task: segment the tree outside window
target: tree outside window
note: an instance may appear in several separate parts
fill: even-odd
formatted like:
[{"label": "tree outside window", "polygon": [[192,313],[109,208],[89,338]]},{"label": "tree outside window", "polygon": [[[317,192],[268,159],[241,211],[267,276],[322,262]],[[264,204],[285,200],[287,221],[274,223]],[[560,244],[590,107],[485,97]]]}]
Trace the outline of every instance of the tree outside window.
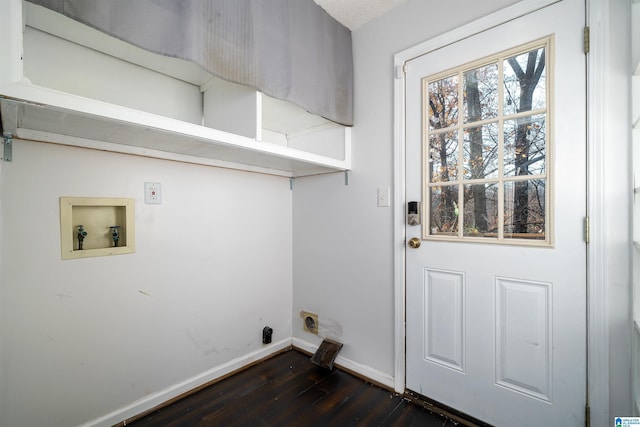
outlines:
[{"label": "tree outside window", "polygon": [[547,53],[550,39],[517,53],[499,54],[471,67],[458,70],[423,80],[425,107],[424,136],[425,176],[425,199],[427,203],[427,226],[425,237],[451,237],[503,241],[511,239],[547,240],[548,193],[547,156],[549,143],[547,135],[548,98],[547,87]]}]

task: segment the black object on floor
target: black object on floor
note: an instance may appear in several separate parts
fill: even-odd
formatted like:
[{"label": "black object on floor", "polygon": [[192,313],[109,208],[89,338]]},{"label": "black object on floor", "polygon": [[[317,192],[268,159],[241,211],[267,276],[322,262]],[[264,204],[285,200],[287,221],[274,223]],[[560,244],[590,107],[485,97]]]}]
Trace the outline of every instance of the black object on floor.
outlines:
[{"label": "black object on floor", "polygon": [[343,346],[343,344],[330,339],[324,339],[316,352],[311,358],[311,362],[321,367],[331,370],[338,353]]}]

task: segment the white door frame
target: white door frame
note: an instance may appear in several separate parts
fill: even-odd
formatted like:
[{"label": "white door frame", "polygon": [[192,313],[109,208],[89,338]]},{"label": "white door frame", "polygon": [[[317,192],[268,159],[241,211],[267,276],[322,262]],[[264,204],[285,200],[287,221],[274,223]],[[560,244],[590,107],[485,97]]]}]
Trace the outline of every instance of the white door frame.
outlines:
[{"label": "white door frame", "polygon": [[[605,113],[604,109],[605,89],[605,45],[610,27],[608,19],[609,0],[586,0],[587,21],[591,30],[590,41],[590,52],[587,56],[587,90],[588,116],[587,127],[587,212],[590,218],[590,243],[587,247],[587,388],[592,425],[607,425],[609,421],[609,323],[608,294],[605,277],[605,262],[604,209],[605,205],[604,168]],[[406,366],[405,361],[405,313],[405,249],[405,211],[407,201],[405,195],[405,74],[403,68],[407,61],[555,3],[562,0],[524,0],[511,6],[405,50],[394,55],[395,80],[394,85],[394,264],[395,353],[394,386],[396,392],[401,393],[405,391]]]}]

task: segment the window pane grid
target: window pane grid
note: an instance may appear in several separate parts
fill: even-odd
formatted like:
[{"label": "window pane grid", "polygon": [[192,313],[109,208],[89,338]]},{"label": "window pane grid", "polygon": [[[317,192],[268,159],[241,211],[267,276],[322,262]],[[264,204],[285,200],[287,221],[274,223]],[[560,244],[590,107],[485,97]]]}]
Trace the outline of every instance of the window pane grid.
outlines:
[{"label": "window pane grid", "polygon": [[[503,80],[504,72],[504,62],[498,58],[499,74],[498,90],[499,96],[498,100],[499,104],[500,117],[499,124],[499,150],[500,154],[499,169],[499,177],[504,177],[504,121],[503,117],[504,107],[504,84]],[[504,241],[504,229],[503,225],[505,220],[504,209],[500,208],[498,210],[498,224],[500,224],[497,237],[498,241]],[[505,199],[504,194],[504,186],[499,181],[498,186],[498,206],[503,208]]]},{"label": "window pane grid", "polygon": [[[426,205],[423,238],[443,238],[447,240],[514,242],[519,239],[529,243],[533,239],[547,243],[548,203],[549,130],[547,120],[549,97],[545,53],[551,40],[545,40],[543,44],[533,45],[527,51],[497,55],[480,66],[467,67],[430,80],[423,79],[423,96],[430,101],[424,117],[424,199],[429,201]],[[536,69],[535,86],[528,94],[523,69]],[[527,61],[534,61],[535,67],[527,66]],[[505,81],[505,70],[511,68],[507,74],[509,81]],[[433,93],[442,89],[444,93]]]}]

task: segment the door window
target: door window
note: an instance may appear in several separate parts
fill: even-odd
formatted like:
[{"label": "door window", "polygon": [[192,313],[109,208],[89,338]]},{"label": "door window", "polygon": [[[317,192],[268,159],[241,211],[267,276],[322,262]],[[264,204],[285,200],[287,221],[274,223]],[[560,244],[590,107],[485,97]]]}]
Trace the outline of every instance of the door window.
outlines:
[{"label": "door window", "polygon": [[422,80],[423,118],[423,168],[425,217],[423,239],[433,239],[551,245],[550,186],[551,123],[549,111],[551,103],[552,74],[549,70],[553,38],[549,37],[518,48],[496,54]]}]

